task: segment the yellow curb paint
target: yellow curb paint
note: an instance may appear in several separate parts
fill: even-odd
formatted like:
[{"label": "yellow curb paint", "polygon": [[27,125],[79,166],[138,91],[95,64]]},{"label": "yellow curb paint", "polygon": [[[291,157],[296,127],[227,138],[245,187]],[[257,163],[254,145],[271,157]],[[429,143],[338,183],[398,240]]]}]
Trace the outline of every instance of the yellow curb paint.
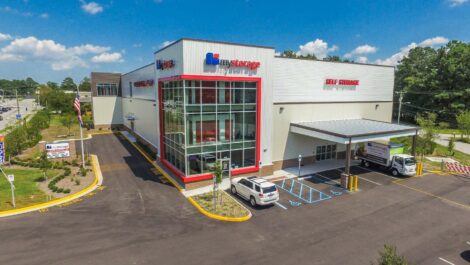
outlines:
[{"label": "yellow curb paint", "polygon": [[[202,208],[195,200],[190,197],[187,197],[188,201],[197,209],[203,214],[210,218],[216,219],[217,220],[235,222],[241,222],[246,221],[250,219],[252,215],[250,211],[248,209],[249,215],[243,217],[227,217],[214,214],[211,213]],[[144,158],[153,166],[169,181],[177,188],[179,192],[182,192],[183,190],[164,170],[150,159],[145,152],[140,149],[135,143],[131,142],[128,138],[123,135],[125,139],[141,153]]]},{"label": "yellow curb paint", "polygon": [[99,182],[98,176],[99,172],[96,171],[99,166],[97,166],[97,159],[96,155],[92,155],[92,167],[94,172],[95,178],[92,184],[86,188],[78,192],[68,196],[51,201],[44,203],[39,204],[25,207],[17,209],[8,210],[0,212],[0,217],[5,217],[20,214],[26,213],[34,211],[43,210],[40,212],[46,212],[45,208],[62,205],[73,201],[77,202],[76,199],[81,201],[80,197],[92,191],[98,187],[98,180]]},{"label": "yellow curb paint", "polygon": [[242,222],[246,221],[250,219],[252,215],[250,211],[247,211],[250,213],[246,216],[242,217],[229,217],[213,214],[207,211],[200,206],[193,198],[189,197],[188,196],[188,201],[196,208],[202,213],[208,217],[214,219],[223,221],[238,222]]}]

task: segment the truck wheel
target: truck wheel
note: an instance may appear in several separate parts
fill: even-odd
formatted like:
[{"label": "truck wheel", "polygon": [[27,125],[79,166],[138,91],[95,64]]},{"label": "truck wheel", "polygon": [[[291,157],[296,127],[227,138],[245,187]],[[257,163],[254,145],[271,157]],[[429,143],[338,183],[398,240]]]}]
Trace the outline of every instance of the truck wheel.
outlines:
[{"label": "truck wheel", "polygon": [[398,176],[399,174],[399,173],[397,169],[393,169],[392,171],[392,175],[394,176]]},{"label": "truck wheel", "polygon": [[365,160],[364,165],[365,167],[369,168],[371,166],[370,162],[366,161]]},{"label": "truck wheel", "polygon": [[256,205],[256,201],[254,197],[252,195],[250,198],[250,202],[251,206],[255,207]]}]

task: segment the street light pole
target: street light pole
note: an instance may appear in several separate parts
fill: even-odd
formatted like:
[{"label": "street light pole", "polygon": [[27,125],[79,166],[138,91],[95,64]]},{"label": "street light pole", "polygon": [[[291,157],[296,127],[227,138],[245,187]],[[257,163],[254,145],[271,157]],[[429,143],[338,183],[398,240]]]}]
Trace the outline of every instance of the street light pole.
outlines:
[{"label": "street light pole", "polygon": [[400,92],[399,101],[398,117],[397,123],[400,124],[401,111],[403,98],[403,91]]}]

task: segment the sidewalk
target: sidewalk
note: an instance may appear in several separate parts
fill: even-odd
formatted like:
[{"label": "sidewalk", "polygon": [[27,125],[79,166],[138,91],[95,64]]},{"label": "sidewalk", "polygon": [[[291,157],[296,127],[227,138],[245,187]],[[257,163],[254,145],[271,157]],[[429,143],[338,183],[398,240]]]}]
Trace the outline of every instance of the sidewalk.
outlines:
[{"label": "sidewalk", "polygon": [[[465,143],[457,141],[455,141],[455,150],[468,154],[470,154],[470,144]],[[444,146],[447,146],[449,142],[449,139],[453,137],[453,135],[445,134],[439,134],[438,138],[434,141],[437,143]],[[459,137],[457,134],[456,137]]]}]

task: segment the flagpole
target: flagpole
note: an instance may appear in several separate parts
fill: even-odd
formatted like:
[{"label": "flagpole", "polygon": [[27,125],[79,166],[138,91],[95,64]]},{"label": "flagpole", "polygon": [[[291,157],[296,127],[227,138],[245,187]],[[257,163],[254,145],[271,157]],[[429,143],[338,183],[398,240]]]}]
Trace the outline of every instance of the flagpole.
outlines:
[{"label": "flagpole", "polygon": [[[83,138],[82,125],[82,123],[83,123],[80,117],[79,125],[80,129],[80,135],[81,147],[82,163],[82,167],[85,168],[84,150]],[[77,85],[77,92],[79,96],[79,88]],[[81,110],[79,110],[79,115],[81,116]],[[81,103],[80,106],[81,108]]]}]

